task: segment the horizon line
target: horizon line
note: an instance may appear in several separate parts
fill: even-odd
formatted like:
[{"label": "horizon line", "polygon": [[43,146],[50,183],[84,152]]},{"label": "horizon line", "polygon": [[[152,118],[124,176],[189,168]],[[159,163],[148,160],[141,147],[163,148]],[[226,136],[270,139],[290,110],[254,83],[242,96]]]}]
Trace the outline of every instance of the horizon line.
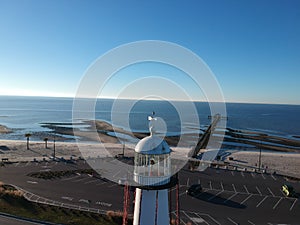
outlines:
[{"label": "horizon line", "polygon": [[[292,105],[299,106],[300,104],[300,103],[284,103],[280,102],[276,103],[270,102],[256,102],[230,101],[226,101],[225,99],[224,103],[227,104],[227,103],[242,104],[256,104],[275,105]],[[71,99],[76,97],[74,96],[60,96],[40,95],[10,95],[0,94],[0,97],[27,97],[46,98],[66,98]],[[121,100],[134,100],[153,101],[165,101],[162,99],[154,99],[156,98],[150,99],[145,99],[127,98],[119,98]],[[114,97],[103,96],[105,97],[97,97],[97,99],[102,99],[113,100],[118,99]],[[208,103],[208,101],[200,100],[191,100],[194,102],[199,102]],[[169,101],[178,101],[178,102],[182,101],[183,102],[188,100],[174,99],[173,99]],[[83,97],[80,99],[92,99],[94,98],[88,97]],[[217,103],[219,102],[214,102]]]}]

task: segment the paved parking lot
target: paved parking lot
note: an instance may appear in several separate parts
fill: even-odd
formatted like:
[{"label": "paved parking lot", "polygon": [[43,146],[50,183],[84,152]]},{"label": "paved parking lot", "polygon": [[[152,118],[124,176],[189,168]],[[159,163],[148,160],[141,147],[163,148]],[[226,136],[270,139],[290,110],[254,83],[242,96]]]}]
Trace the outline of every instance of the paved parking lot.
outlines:
[{"label": "paved parking lot", "polygon": [[[179,173],[180,187],[181,220],[183,224],[221,224],[280,224],[297,224],[300,219],[300,203],[298,199],[294,198],[287,198],[280,190],[283,183],[287,182],[284,177],[276,175],[208,168],[203,172],[194,172],[184,169]],[[14,163],[0,169],[1,177],[4,181],[15,184],[36,194],[28,197],[45,202],[49,200],[68,205],[96,210],[122,210],[123,194],[123,190],[120,186],[105,179],[96,178],[88,174],[76,174],[58,179],[48,180],[39,179],[26,176],[29,172],[89,168],[82,160],[75,164],[71,164],[62,162],[42,162]],[[192,197],[186,194],[187,187],[198,182],[202,185],[203,191],[197,195]],[[171,189],[173,208],[174,210],[175,189]],[[300,187],[299,183],[292,183],[299,193]],[[176,212],[172,212],[173,217]]]},{"label": "paved parking lot", "polygon": [[[287,182],[285,178],[277,175],[263,174],[251,172],[246,172],[217,169],[208,169],[202,173],[196,173],[185,171],[181,174],[180,183],[180,194],[181,204],[188,205],[182,212],[181,217],[183,223],[200,224],[277,224],[280,222],[285,222],[282,224],[297,224],[300,219],[298,213],[300,209],[299,199],[286,197],[281,191],[281,185]],[[195,196],[186,195],[186,191],[191,184],[201,184],[203,191]],[[293,185],[299,192],[299,183],[293,183]]]}]

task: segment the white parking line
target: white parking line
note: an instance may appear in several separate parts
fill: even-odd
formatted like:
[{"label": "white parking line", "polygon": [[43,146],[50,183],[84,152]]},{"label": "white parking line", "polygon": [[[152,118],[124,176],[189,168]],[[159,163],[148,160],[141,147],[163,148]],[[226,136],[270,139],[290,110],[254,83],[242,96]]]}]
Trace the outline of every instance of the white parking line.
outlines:
[{"label": "white parking line", "polygon": [[292,210],[294,206],[298,199],[295,199],[295,200],[290,208],[290,212]]},{"label": "white parking line", "polygon": [[234,193],[234,194],[224,201],[224,203],[225,203],[231,199],[239,193]]},{"label": "white parking line", "polygon": [[275,209],[283,198],[282,196],[275,205],[274,204],[273,211]]},{"label": "white parking line", "polygon": [[196,216],[198,217],[191,217],[191,220],[195,223],[197,224],[202,223],[200,224],[204,223],[208,225],[209,225],[209,223],[199,215],[196,213],[192,213]]},{"label": "white parking line", "polygon": [[[184,215],[185,214],[188,219],[191,220],[192,220],[190,216],[184,211],[182,211]],[[186,224],[185,222],[184,224]]]},{"label": "white parking line", "polygon": [[269,189],[271,188],[267,188],[269,192],[270,192],[273,197],[275,197],[275,196],[271,190]]},{"label": "white parking line", "polygon": [[197,214],[199,213],[195,213],[198,215],[207,216],[208,217],[217,224],[220,225],[222,225],[220,223],[211,216],[209,214],[203,213],[199,214],[201,213]]},{"label": "white parking line", "polygon": [[249,193],[249,192],[246,186],[244,185],[243,185],[247,193],[248,195]]},{"label": "white parking line", "polygon": [[200,179],[198,179],[198,184],[201,184]]},{"label": "white parking line", "polygon": [[231,172],[232,176],[234,176],[234,172],[232,170]]},{"label": "white parking line", "polygon": [[269,196],[266,196],[255,206],[258,207],[265,201],[265,199]]},{"label": "white parking line", "polygon": [[256,225],[254,223],[249,220],[247,222],[252,225]]},{"label": "white parking line", "polygon": [[33,181],[27,181],[27,183],[33,184],[37,184],[39,182]]},{"label": "white parking line", "polygon": [[256,185],[256,189],[261,196],[262,196],[262,194],[258,187]]},{"label": "white parking line", "polygon": [[232,218],[227,217],[227,219],[231,222],[236,225],[240,225],[231,219]]},{"label": "white parking line", "polygon": [[251,173],[252,177],[254,178],[257,177],[253,174],[255,173]]},{"label": "white parking line", "polygon": [[243,200],[240,204],[241,204],[245,203],[248,199],[251,199],[249,198],[253,196],[251,193],[248,197]]},{"label": "white parking line", "polygon": [[189,185],[189,179],[188,177],[186,186],[188,187]]},{"label": "white parking line", "polygon": [[266,179],[264,175],[262,174],[261,174],[264,180],[265,179]]},{"label": "white parking line", "polygon": [[222,182],[220,183],[221,185],[221,187],[224,192],[224,187]]},{"label": "white parking line", "polygon": [[234,192],[237,192],[234,184],[232,184],[232,185]]},{"label": "white parking line", "polygon": [[244,178],[246,176],[244,174],[241,170],[241,174]]},{"label": "white parking line", "polygon": [[274,177],[271,173],[271,177],[276,181],[277,179],[278,178]]},{"label": "white parking line", "polygon": [[210,201],[215,198],[223,192],[224,191],[221,191],[219,192],[213,196],[208,199],[208,201]]},{"label": "white parking line", "polygon": [[212,187],[212,182],[210,180],[210,189],[214,189]]}]

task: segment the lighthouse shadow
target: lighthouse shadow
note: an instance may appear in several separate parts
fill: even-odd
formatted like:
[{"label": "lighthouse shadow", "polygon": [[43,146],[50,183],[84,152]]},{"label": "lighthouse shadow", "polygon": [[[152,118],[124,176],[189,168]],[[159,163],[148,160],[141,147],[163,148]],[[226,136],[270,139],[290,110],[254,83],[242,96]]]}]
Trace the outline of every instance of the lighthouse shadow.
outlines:
[{"label": "lighthouse shadow", "polygon": [[220,196],[215,195],[210,193],[205,192],[201,192],[203,193],[193,196],[193,197],[199,200],[205,201],[214,204],[221,205],[233,208],[244,209],[246,208],[246,206],[237,202],[231,200],[227,198],[224,198]]}]

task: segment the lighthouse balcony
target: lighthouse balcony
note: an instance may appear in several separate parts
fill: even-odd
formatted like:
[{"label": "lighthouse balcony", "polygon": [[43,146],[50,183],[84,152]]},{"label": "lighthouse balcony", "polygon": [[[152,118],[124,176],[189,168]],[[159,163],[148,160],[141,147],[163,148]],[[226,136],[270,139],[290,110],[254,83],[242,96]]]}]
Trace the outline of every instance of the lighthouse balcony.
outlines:
[{"label": "lighthouse balcony", "polygon": [[136,173],[135,172],[134,177],[135,182],[143,186],[160,186],[166,184],[170,182],[170,176],[149,176],[141,175]]}]

